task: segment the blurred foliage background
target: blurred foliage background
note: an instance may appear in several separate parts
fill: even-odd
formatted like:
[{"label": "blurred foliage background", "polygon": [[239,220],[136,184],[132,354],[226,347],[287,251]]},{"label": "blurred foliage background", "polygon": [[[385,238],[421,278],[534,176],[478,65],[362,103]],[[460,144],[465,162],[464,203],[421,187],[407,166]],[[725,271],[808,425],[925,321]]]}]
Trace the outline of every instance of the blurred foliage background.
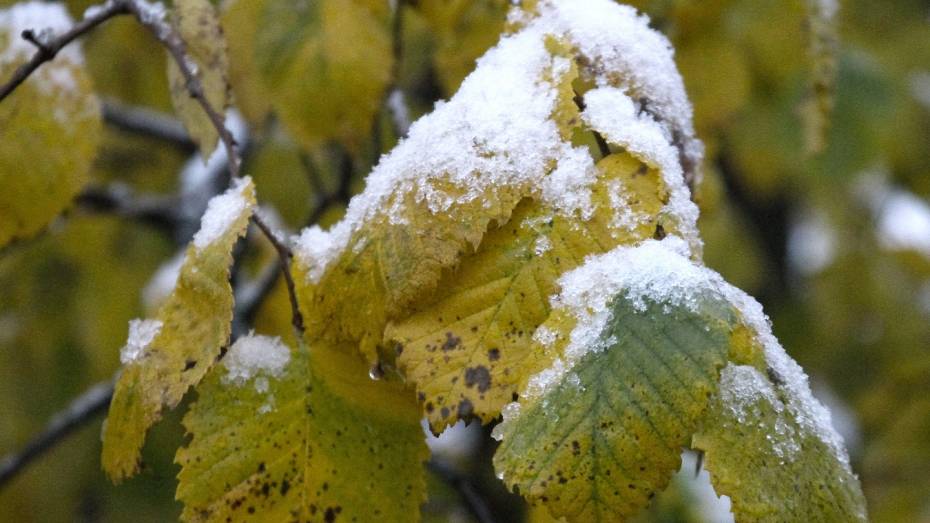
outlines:
[{"label": "blurred foliage background", "polygon": [[[930,521],[930,3],[926,0],[842,0],[837,18],[835,61],[812,58],[811,43],[821,29],[803,0],[634,0],[671,41],[695,109],[697,132],[706,144],[705,179],[697,191],[707,264],[762,301],[783,344],[811,376],[816,395],[830,407],[860,475],[874,521]],[[229,48],[235,105],[248,124],[249,140],[244,171],[255,178],[260,200],[275,210],[280,224],[293,232],[311,223],[329,224],[340,217],[348,198],[362,188],[366,172],[403,132],[403,111],[413,120],[450,95],[504,29],[507,7],[505,0],[424,0],[401,2],[397,17],[383,0],[242,0],[220,3]],[[128,320],[155,309],[160,298],[158,279],[197,226],[196,206],[164,221],[110,213],[86,196],[43,234],[0,250],[0,456],[20,448],[74,397],[116,372]],[[173,204],[205,169],[191,159],[191,144],[126,129],[117,116],[128,107],[171,113],[163,50],[130,19],[114,19],[83,41],[88,70],[107,109],[104,139],[92,169],[92,191],[128,190],[133,197]],[[87,424],[0,489],[0,521],[164,521],[178,518],[172,455],[184,438],[175,413],[155,429],[146,448],[144,473],[117,489],[106,481],[99,467],[101,417]],[[501,490],[486,464],[492,451],[482,428],[471,426],[432,440],[431,498],[422,510],[426,521],[471,521],[480,518],[462,492],[482,496],[496,521],[547,518]],[[642,521],[716,521],[706,490],[691,478],[692,461]],[[257,331],[290,337],[288,302],[279,282],[253,317]],[[818,152],[809,109],[821,69],[834,70],[833,109]],[[233,278],[259,281],[273,258],[266,244],[250,234]],[[65,3],[77,19],[92,2],[72,0]]]}]

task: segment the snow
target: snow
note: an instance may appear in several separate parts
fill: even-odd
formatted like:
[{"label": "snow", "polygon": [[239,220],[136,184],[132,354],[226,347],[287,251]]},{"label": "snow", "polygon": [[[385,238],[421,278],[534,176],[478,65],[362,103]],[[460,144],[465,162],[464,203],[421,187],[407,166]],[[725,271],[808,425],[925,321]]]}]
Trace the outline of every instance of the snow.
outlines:
[{"label": "snow", "polygon": [[136,361],[142,357],[152,342],[159,333],[163,325],[160,320],[140,319],[134,319],[129,321],[129,330],[126,345],[121,349],[120,356],[120,360],[123,365],[126,365]]},{"label": "snow", "polygon": [[[0,35],[5,35],[6,39],[0,39],[5,46],[0,52],[0,66],[27,59],[37,52],[35,46],[19,36],[25,30],[33,30],[41,41],[47,41],[51,35],[64,33],[74,25],[64,5],[60,3],[49,3],[37,1],[29,1],[15,4],[9,8],[0,10]],[[76,65],[83,64],[83,55],[78,44],[72,43],[62,49],[54,60],[64,60]]]},{"label": "snow", "polygon": [[930,203],[908,191],[892,184],[889,180],[890,173],[884,167],[877,167],[861,174],[855,184],[854,192],[863,203],[870,208],[875,217],[877,239],[881,247],[890,251],[914,251],[930,258]]},{"label": "snow", "polygon": [[[580,359],[590,352],[604,350],[616,341],[611,338],[604,339],[602,335],[612,317],[612,303],[618,295],[625,296],[637,310],[645,312],[648,302],[685,306],[694,311],[709,292],[724,297],[721,289],[726,285],[720,276],[690,260],[688,247],[684,239],[671,235],[662,240],[647,240],[634,247],[621,246],[601,255],[589,256],[581,266],[561,276],[558,282],[560,292],[550,298],[552,308],[565,310],[576,319],[576,323],[561,354],[550,367],[531,377],[521,395],[523,401],[541,397],[562,381]],[[556,334],[544,327],[534,332],[534,339],[545,347],[552,347]]]},{"label": "snow", "polygon": [[242,192],[244,188],[251,183],[250,177],[245,177],[235,181],[233,185],[224,193],[214,197],[209,202],[206,211],[201,220],[201,226],[193,239],[193,244],[197,249],[202,250],[214,242],[227,232],[232,225],[246,212],[249,204]]},{"label": "snow", "polygon": [[[307,228],[295,241],[297,258],[308,270],[309,283],[317,283],[335,258],[345,251],[365,225],[379,220],[399,226],[405,223],[404,211],[412,200],[434,213],[459,217],[465,204],[497,199],[499,194],[516,192],[538,199],[561,215],[585,219],[592,213],[591,188],[597,177],[593,159],[588,151],[563,139],[553,118],[559,83],[572,68],[571,60],[548,52],[546,42],[553,35],[566,38],[581,54],[582,73],[598,86],[587,114],[591,126],[614,120],[635,123],[650,134],[650,142],[626,140],[627,134],[614,132],[610,137],[620,143],[640,144],[643,158],[667,169],[664,179],[673,198],[665,212],[679,223],[679,229],[692,245],[699,245],[696,229],[697,209],[689,200],[674,142],[682,143],[684,157],[699,165],[703,147],[693,136],[690,107],[667,40],[648,27],[648,21],[633,10],[606,0],[551,0],[537,5],[538,17],[516,10],[512,18],[523,17],[524,27],[502,39],[479,60],[452,100],[437,103],[433,112],[413,123],[406,138],[380,161],[369,176],[365,191],[351,201],[345,219],[326,232],[317,227]],[[609,106],[610,86],[623,97],[624,90],[648,102],[647,116],[631,118],[631,106]],[[664,148],[651,142],[662,139]]]},{"label": "snow", "polygon": [[[838,461],[848,468],[849,458],[841,437],[834,428],[830,412],[811,393],[808,377],[794,360],[790,358],[772,333],[769,319],[765,314],[760,304],[754,299],[735,287],[726,284],[724,291],[728,301],[738,309],[744,321],[754,333],[756,340],[762,345],[768,371],[777,376],[781,383],[776,385],[789,415],[800,427],[803,433],[812,434],[827,445]],[[721,382],[721,394],[725,394],[725,388]],[[733,391],[738,398],[740,391]]]},{"label": "snow", "polygon": [[683,181],[683,173],[678,151],[672,143],[671,130],[661,125],[649,114],[638,109],[632,98],[619,88],[607,86],[593,89],[584,95],[585,107],[582,117],[588,125],[602,134],[607,141],[623,146],[630,153],[652,167],[658,169],[670,194],[669,202],[663,212],[676,220],[690,242],[700,244],[695,226],[698,216],[698,207],[690,200],[690,193]]},{"label": "snow", "polygon": [[[24,30],[32,30],[40,42],[47,43],[57,35],[65,32],[72,27],[73,23],[63,4],[31,1],[16,4],[6,9],[0,9],[0,47],[0,68],[27,61],[37,50],[35,46],[20,36]],[[72,42],[60,50],[52,62],[41,67],[32,75],[39,88],[46,94],[58,89],[67,92],[75,91],[77,83],[70,68],[84,64],[82,49],[78,42]]]},{"label": "snow", "polygon": [[787,255],[789,263],[793,270],[803,276],[810,276],[815,275],[830,265],[836,257],[837,245],[836,233],[823,213],[812,210],[805,210],[793,222],[789,231],[787,245]]},{"label": "snow", "polygon": [[[780,415],[770,440],[776,453],[785,461],[791,460],[800,449],[799,435],[812,434],[826,444],[838,461],[848,467],[848,457],[841,438],[833,427],[830,412],[812,395],[806,374],[786,353],[772,333],[770,323],[760,304],[740,290],[728,284],[715,272],[689,259],[687,243],[681,238],[671,235],[662,240],[647,240],[634,247],[622,246],[601,255],[589,256],[581,266],[563,275],[559,280],[560,292],[549,299],[553,310],[562,310],[577,320],[565,345],[549,367],[530,377],[520,396],[522,402],[543,398],[548,392],[568,379],[574,367],[586,354],[607,349],[615,340],[602,337],[612,317],[611,305],[617,296],[624,296],[636,310],[644,311],[648,302],[685,307],[696,311],[700,303],[713,296],[723,299],[735,308],[763,351],[767,371],[773,379],[752,367],[729,364],[721,373],[719,395],[739,420],[749,415],[749,409],[761,399],[771,403]],[[495,430],[495,437],[501,438],[507,426],[519,413],[518,403],[513,403],[503,411],[503,421]],[[555,334],[547,329],[533,335],[547,350],[553,350]],[[795,430],[788,420],[792,420],[800,428]]]},{"label": "snow", "polygon": [[930,258],[930,204],[911,193],[900,189],[895,189],[888,192],[878,216],[877,229],[879,241],[883,248],[893,251],[912,250]]},{"label": "snow", "polygon": [[278,337],[250,334],[237,339],[222,359],[222,363],[227,370],[227,374],[222,378],[223,383],[241,386],[254,377],[258,376],[254,384],[257,392],[262,393],[267,392],[269,384],[266,377],[279,377],[290,360],[290,351],[281,341]]}]

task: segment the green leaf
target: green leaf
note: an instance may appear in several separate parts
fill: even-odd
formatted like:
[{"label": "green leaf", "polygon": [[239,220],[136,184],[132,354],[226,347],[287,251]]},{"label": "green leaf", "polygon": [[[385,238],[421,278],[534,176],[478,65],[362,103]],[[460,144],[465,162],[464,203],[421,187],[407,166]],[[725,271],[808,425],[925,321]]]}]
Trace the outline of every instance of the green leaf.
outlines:
[{"label": "green leaf", "polygon": [[392,54],[387,2],[375,0],[323,0],[296,4],[291,0],[262,0],[263,8],[257,23],[261,29],[256,36],[253,58],[270,97],[271,103],[284,124],[304,146],[311,149],[330,139],[335,139],[353,149],[357,148],[369,133],[389,82],[393,59]]},{"label": "green leaf", "polygon": [[[508,486],[516,488],[533,503],[544,502],[554,517],[564,516],[568,521],[611,521],[630,517],[645,506],[657,491],[662,490],[679,467],[681,448],[687,445],[717,385],[718,375],[726,360],[732,310],[725,301],[711,294],[693,297],[698,305],[646,300],[644,305],[622,294],[615,297],[609,307],[611,317],[595,342],[604,348],[591,350],[560,372],[561,359],[554,364],[554,376],[541,375],[547,383],[539,383],[522,392],[519,403],[505,410],[505,423],[495,431],[504,438],[494,458],[495,468]],[[556,334],[556,354],[565,349],[569,338],[566,328],[574,321],[558,310],[543,327]]]},{"label": "green leaf", "polygon": [[[595,211],[589,220],[572,219],[554,212],[538,201],[527,199],[520,203],[508,223],[490,228],[476,253],[464,256],[456,269],[445,273],[431,299],[418,303],[414,314],[388,326],[385,333],[386,345],[395,351],[400,370],[418,385],[428,418],[436,431],[474,413],[487,423],[498,416],[502,407],[518,392],[521,384],[535,369],[528,365],[532,333],[550,314],[549,296],[558,290],[556,278],[583,262],[585,256],[652,237],[661,223],[672,233],[674,227],[658,217],[667,194],[657,170],[649,168],[624,152],[608,156],[597,164],[598,177],[591,196]],[[623,194],[627,199],[621,206],[611,202]]]},{"label": "green leaf", "polygon": [[[176,459],[181,465],[177,498],[185,504],[183,519],[190,521],[288,521],[417,521],[425,494],[422,462],[429,456],[413,393],[396,382],[370,380],[367,364],[358,354],[343,347],[300,346],[280,372],[231,373],[227,362],[237,349],[235,345],[199,388],[199,398],[183,421],[192,438],[190,445],[179,450]],[[260,348],[263,358],[271,351]]]},{"label": "green leaf", "polygon": [[255,202],[254,186],[249,178],[244,178],[222,195],[211,200],[200,229],[188,249],[174,290],[159,310],[156,320],[148,325],[148,336],[131,336],[123,353],[124,367],[118,380],[103,433],[102,467],[116,483],[138,472],[140,453],[147,429],[160,419],[163,407],[173,408],[178,404],[188,389],[199,382],[213,364],[222,347],[227,344],[231,329],[233,294],[228,280],[234,244],[245,233]]},{"label": "green leaf", "polygon": [[[0,248],[15,239],[31,237],[46,227],[60,213],[67,208],[89,179],[88,175],[101,135],[100,108],[89,78],[84,68],[82,53],[76,43],[58,55],[55,60],[42,66],[0,104]],[[30,58],[35,48],[20,38],[22,30],[49,27],[57,31],[65,31],[71,24],[61,5],[23,5],[0,11],[4,24],[0,24],[0,81],[6,82],[17,68]],[[38,20],[30,20],[28,16],[40,16]]]},{"label": "green leaf", "polygon": [[[216,9],[208,0],[180,0],[175,3],[174,24],[185,43],[188,57],[193,60],[193,71],[202,86],[205,97],[214,110],[222,114],[229,102],[228,65],[225,40]],[[218,135],[213,123],[197,100],[191,96],[186,80],[176,63],[169,54],[168,59],[168,76],[172,102],[185,127],[199,147],[203,158],[208,158],[217,145]]]},{"label": "green leaf", "polygon": [[851,473],[845,450],[832,448],[817,434],[802,425],[783,399],[786,393],[779,384],[773,382],[763,373],[751,366],[730,364],[722,372],[720,390],[703,421],[704,429],[694,437],[694,446],[705,452],[705,467],[711,472],[711,479],[717,494],[730,496],[736,521],[866,521],[865,505],[857,477]]}]

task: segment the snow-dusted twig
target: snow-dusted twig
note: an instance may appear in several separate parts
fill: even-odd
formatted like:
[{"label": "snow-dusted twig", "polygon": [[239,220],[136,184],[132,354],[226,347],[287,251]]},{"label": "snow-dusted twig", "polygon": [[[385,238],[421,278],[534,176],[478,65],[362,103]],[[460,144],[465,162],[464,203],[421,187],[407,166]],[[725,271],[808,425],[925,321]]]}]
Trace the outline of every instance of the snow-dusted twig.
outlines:
[{"label": "snow-dusted twig", "polygon": [[93,386],[80,396],[73,400],[67,408],[53,416],[47,425],[44,431],[31,440],[22,450],[5,456],[0,462],[0,488],[15,477],[20,471],[75,430],[105,410],[109,404],[112,397],[114,384],[113,380],[107,380]]},{"label": "snow-dusted twig", "polygon": [[197,148],[180,121],[168,115],[155,110],[144,107],[129,106],[112,100],[105,100],[102,106],[104,122],[116,129],[141,136],[152,138],[165,142],[186,153],[193,153]]},{"label": "snow-dusted twig", "polygon": [[31,30],[24,31],[21,36],[36,46],[37,50],[30,60],[17,68],[10,80],[0,86],[0,102],[10,94],[43,64],[54,59],[60,50],[79,37],[87,33],[102,23],[117,15],[130,14],[129,6],[131,2],[126,0],[120,1],[110,0],[96,9],[91,10],[90,14],[76,24],[69,30],[52,38],[40,38]]}]

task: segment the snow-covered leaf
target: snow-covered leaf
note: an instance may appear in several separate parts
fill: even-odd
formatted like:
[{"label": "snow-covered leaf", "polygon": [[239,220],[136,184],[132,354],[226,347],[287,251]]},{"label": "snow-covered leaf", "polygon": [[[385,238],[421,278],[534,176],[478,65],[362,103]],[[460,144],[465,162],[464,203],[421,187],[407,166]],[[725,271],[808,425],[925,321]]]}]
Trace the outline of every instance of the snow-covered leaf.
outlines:
[{"label": "snow-covered leaf", "polygon": [[720,369],[725,365],[733,321],[733,308],[716,289],[719,278],[668,248],[681,241],[670,237],[662,242],[647,241],[642,247],[622,247],[592,259],[560,280],[562,290],[551,318],[536,331],[533,357],[542,370],[524,382],[518,401],[504,408],[504,421],[494,432],[503,441],[495,456],[495,468],[508,486],[516,488],[533,503],[544,502],[552,514],[573,521],[619,520],[635,514],[666,486],[680,464],[681,447],[687,446],[717,386]]},{"label": "snow-covered leaf", "polygon": [[252,335],[237,342],[198,388],[199,398],[183,421],[192,438],[189,445],[179,450],[175,460],[182,466],[177,496],[186,506],[182,518],[188,521],[372,521],[399,522],[416,521],[426,492],[422,464],[428,453],[413,392],[395,382],[370,380],[366,363],[358,354],[345,348],[316,345],[291,352],[278,341]]},{"label": "snow-covered leaf", "polygon": [[712,401],[701,429],[694,437],[693,446],[705,452],[705,464],[718,494],[730,496],[736,521],[867,521],[866,508],[859,481],[851,470],[847,453],[842,440],[833,427],[829,411],[811,395],[807,377],[798,365],[787,355],[774,337],[759,304],[741,292],[731,288],[726,292],[740,313],[739,335],[734,337],[730,352],[732,363],[722,370],[719,390]]},{"label": "snow-covered leaf", "polygon": [[657,171],[649,168],[623,152],[603,158],[596,166],[597,180],[590,198],[595,210],[588,220],[567,218],[551,211],[537,201],[526,199],[518,205],[508,223],[490,228],[476,253],[464,256],[456,269],[445,273],[431,297],[417,304],[414,314],[387,327],[385,335],[386,346],[394,352],[403,373],[418,384],[426,414],[435,430],[473,413],[487,423],[498,416],[503,405],[511,401],[532,368],[528,364],[533,332],[550,314],[549,296],[557,291],[556,278],[582,263],[586,256],[653,237],[658,229],[672,233],[676,228],[658,217],[668,195]]},{"label": "snow-covered leaf", "polygon": [[212,199],[201,222],[201,226],[188,249],[173,291],[160,308],[155,321],[130,324],[130,336],[122,353],[124,367],[117,383],[103,435],[103,468],[114,481],[121,481],[138,471],[140,454],[147,429],[161,418],[162,409],[175,407],[189,388],[201,380],[229,339],[234,295],[228,281],[233,245],[245,233],[255,202],[255,192],[251,179],[243,178],[226,192]]},{"label": "snow-covered leaf", "polygon": [[[101,131],[99,102],[93,94],[90,80],[85,71],[80,43],[73,43],[57,55],[53,61],[42,66],[0,105],[0,247],[14,239],[29,237],[43,229],[67,206],[88,180],[88,173],[98,145]],[[37,49],[19,35],[29,28],[44,38],[70,29],[72,22],[61,4],[32,1],[21,3],[0,11],[0,81],[7,82],[18,66],[24,64]]]}]

